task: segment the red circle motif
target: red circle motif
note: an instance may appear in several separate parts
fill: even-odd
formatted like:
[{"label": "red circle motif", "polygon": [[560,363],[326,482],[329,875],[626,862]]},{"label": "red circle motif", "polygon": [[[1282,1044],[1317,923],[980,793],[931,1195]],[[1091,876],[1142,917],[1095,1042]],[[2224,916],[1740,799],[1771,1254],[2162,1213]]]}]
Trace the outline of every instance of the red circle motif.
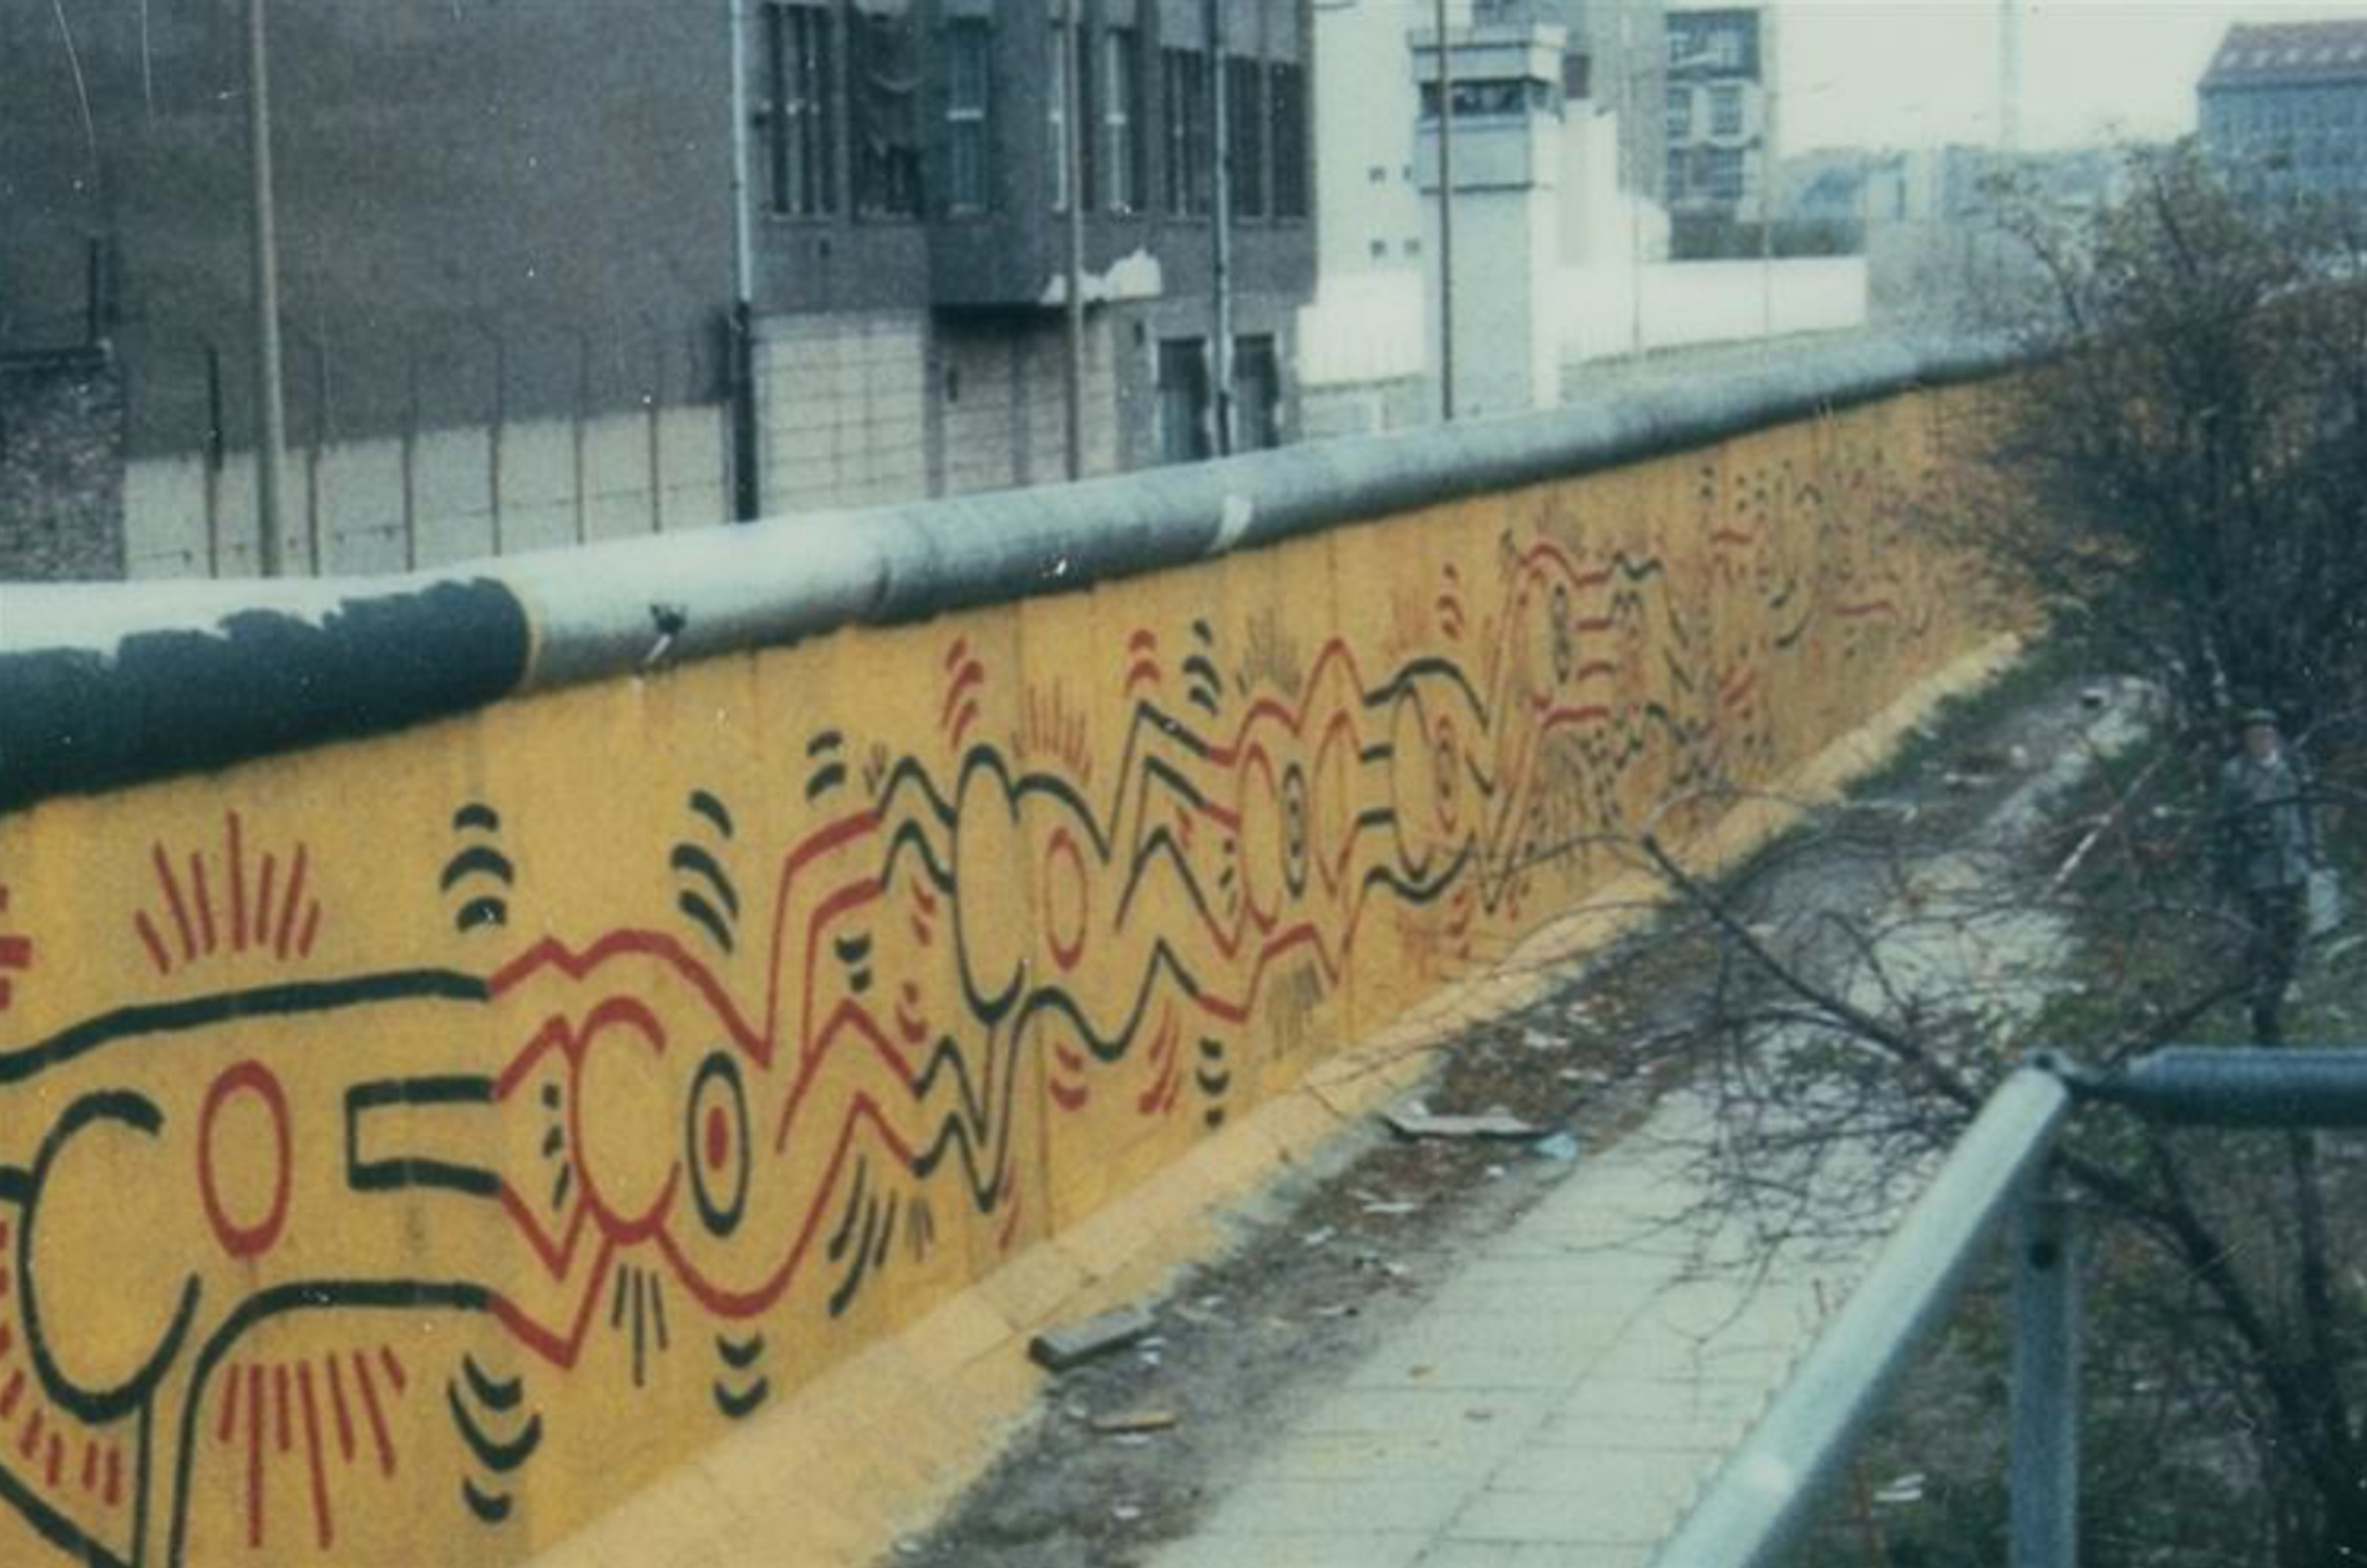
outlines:
[{"label": "red circle motif", "polygon": [[1071,969],[1081,957],[1086,938],[1091,898],[1089,878],[1081,850],[1065,827],[1055,831],[1048,843],[1043,868],[1043,904],[1047,939],[1053,957],[1062,970]]},{"label": "red circle motif", "polygon": [[[208,1220],[223,1248],[233,1258],[253,1258],[268,1250],[278,1239],[286,1221],[290,1197],[290,1145],[289,1114],[285,1092],[276,1077],[259,1062],[248,1060],[227,1069],[210,1087],[201,1112],[198,1145],[200,1192]],[[233,1098],[252,1097],[269,1115],[272,1130],[267,1147],[273,1164],[270,1203],[259,1217],[232,1215],[222,1198],[217,1173],[216,1131],[221,1114]]]}]

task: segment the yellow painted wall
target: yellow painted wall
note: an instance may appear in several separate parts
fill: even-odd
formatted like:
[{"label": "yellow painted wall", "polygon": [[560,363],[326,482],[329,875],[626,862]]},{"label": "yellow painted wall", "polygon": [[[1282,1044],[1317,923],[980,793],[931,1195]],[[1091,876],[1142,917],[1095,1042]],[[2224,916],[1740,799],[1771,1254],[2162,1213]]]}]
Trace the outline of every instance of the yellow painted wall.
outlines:
[{"label": "yellow painted wall", "polygon": [[1772,781],[1986,633],[1953,608],[1949,570],[1907,520],[1943,479],[1938,397],[1910,396],[1617,471],[1471,500],[1102,588],[543,695],[428,728],[0,818],[0,1562],[494,1564],[524,1558],[1034,1242],[1079,1219],[1598,885],[1614,865],[1586,842],[1688,791]]}]

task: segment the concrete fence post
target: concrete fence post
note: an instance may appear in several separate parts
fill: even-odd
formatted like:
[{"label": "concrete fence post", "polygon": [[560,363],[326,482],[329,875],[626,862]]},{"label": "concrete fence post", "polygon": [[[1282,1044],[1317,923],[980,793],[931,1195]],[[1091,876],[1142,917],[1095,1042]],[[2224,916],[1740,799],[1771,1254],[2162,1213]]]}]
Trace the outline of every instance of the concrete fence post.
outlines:
[{"label": "concrete fence post", "polygon": [[2078,1429],[2079,1356],[2079,1271],[2074,1215],[2048,1172],[2033,1179],[2019,1209],[2013,1239],[2012,1309],[2014,1330],[2010,1393],[2010,1450],[2009,1481],[2011,1568],[2076,1568],[2078,1557]]}]

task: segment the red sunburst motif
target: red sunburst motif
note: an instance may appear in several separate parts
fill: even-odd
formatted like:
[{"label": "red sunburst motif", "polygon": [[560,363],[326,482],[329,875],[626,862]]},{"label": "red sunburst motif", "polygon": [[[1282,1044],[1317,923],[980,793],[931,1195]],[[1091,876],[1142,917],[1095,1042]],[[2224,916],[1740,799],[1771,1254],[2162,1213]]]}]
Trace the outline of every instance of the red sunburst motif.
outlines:
[{"label": "red sunburst motif", "polygon": [[309,956],[318,936],[323,910],[311,885],[311,861],[308,844],[258,852],[247,844],[240,814],[228,812],[219,847],[172,852],[159,840],[149,851],[156,891],[148,905],[132,914],[133,931],[157,973],[164,975],[208,959],[242,956],[289,961]]}]

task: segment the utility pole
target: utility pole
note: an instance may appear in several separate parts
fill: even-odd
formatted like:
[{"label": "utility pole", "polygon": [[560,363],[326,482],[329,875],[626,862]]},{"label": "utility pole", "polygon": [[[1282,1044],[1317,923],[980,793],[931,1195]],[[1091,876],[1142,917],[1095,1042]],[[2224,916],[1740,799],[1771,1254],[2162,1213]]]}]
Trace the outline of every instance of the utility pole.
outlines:
[{"label": "utility pole", "polygon": [[2010,155],[2020,152],[2022,133],[2022,0],[2000,0],[1999,87],[1999,139],[2000,151]]},{"label": "utility pole", "polygon": [[259,533],[259,571],[267,578],[281,572],[281,499],[285,439],[274,191],[269,107],[266,0],[246,0],[250,164],[253,186],[254,389],[256,415],[256,499]]},{"label": "utility pole", "polygon": [[1455,417],[1455,378],[1453,166],[1454,82],[1448,41],[1446,0],[1433,0],[1437,51],[1437,83],[1439,107],[1438,162],[1440,246],[1441,395],[1442,418],[1451,423]]},{"label": "utility pole", "polygon": [[1759,202],[1762,295],[1762,344],[1771,344],[1774,336],[1774,226],[1776,219],[1777,171],[1775,136],[1775,122],[1778,87],[1773,61],[1763,32],[1761,41],[1761,122],[1759,134],[1760,158]]},{"label": "utility pole", "polygon": [[[1639,71],[1633,18],[1634,0],[1620,0],[1618,14],[1620,79],[1620,162],[1625,172],[1629,219],[1630,261],[1630,355],[1641,357],[1645,337],[1643,197],[1648,183],[1646,160],[1641,156],[1646,132],[1640,119]],[[1665,168],[1665,150],[1659,162]],[[1662,113],[1665,122],[1665,88]]]},{"label": "utility pole", "polygon": [[1082,76],[1084,53],[1082,0],[1065,0],[1063,117],[1066,131],[1060,155],[1064,160],[1069,197],[1065,296],[1066,347],[1064,369],[1066,471],[1071,483],[1083,478],[1082,390],[1084,373],[1084,307],[1082,288],[1085,234],[1084,209],[1090,195],[1083,189],[1084,175]]}]

